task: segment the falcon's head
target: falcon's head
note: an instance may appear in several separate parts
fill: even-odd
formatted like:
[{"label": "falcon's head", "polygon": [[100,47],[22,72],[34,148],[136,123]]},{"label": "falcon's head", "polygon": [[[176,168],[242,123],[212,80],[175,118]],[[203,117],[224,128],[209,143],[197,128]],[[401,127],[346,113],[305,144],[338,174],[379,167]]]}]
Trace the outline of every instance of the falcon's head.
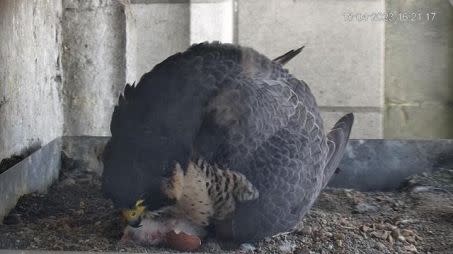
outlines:
[{"label": "falcon's head", "polygon": [[[168,101],[180,102],[185,99],[176,92],[171,91],[168,95],[156,92],[165,91],[164,87],[174,82],[180,82],[180,79],[172,80],[177,76],[166,73],[164,68],[159,68],[151,73],[145,74],[137,85],[126,85],[123,93],[119,98],[118,104],[115,108],[111,118],[110,130],[112,135],[104,151],[103,158],[104,169],[102,180],[102,188],[105,195],[113,200],[115,207],[123,210],[123,214],[131,226],[139,226],[144,212],[151,211],[157,211],[175,204],[176,198],[167,187],[173,176],[177,165],[186,170],[192,152],[193,132],[187,130],[197,129],[198,120],[189,114],[184,115],[178,114],[179,107],[172,108]],[[164,108],[166,110],[155,110]]]},{"label": "falcon's head", "polygon": [[182,166],[178,162],[178,158],[183,152],[168,144],[162,144],[158,150],[155,143],[151,146],[138,142],[134,142],[132,138],[123,139],[114,135],[107,145],[103,157],[104,161],[103,182],[102,187],[104,192],[107,197],[112,199],[115,207],[122,210],[122,214],[130,226],[135,227],[139,227],[145,211],[149,214],[161,215],[163,210],[174,205],[179,196],[178,187],[181,182],[175,174],[175,172],[182,172]]}]

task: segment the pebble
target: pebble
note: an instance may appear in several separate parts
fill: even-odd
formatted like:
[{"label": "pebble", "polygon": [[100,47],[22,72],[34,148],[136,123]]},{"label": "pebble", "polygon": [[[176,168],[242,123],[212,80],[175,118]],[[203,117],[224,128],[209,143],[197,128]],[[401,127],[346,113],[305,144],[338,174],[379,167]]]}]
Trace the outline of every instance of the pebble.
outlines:
[{"label": "pebble", "polygon": [[240,250],[247,252],[254,252],[256,249],[256,247],[251,244],[247,243],[244,243],[240,245]]},{"label": "pebble", "polygon": [[313,229],[312,231],[312,227],[308,226],[305,226],[301,231],[301,233],[305,234],[303,235],[308,235],[312,233]]},{"label": "pebble", "polygon": [[388,238],[389,234],[389,232],[387,231],[380,230],[378,231],[374,231],[370,233],[370,235],[377,238],[382,239],[384,240]]},{"label": "pebble", "polygon": [[392,230],[391,234],[393,238],[398,239],[401,234],[399,229],[394,229],[396,230]]},{"label": "pebble", "polygon": [[407,242],[415,244],[413,243],[416,243],[415,237],[413,236],[406,236],[405,238]]},{"label": "pebble", "polygon": [[377,206],[370,204],[362,202],[363,203],[358,203],[355,207],[355,211],[359,213],[374,213],[378,211],[380,209]]},{"label": "pebble", "polygon": [[415,235],[414,231],[406,229],[402,229],[401,232],[402,235],[406,237],[409,236],[413,236]]},{"label": "pebble", "polygon": [[362,225],[360,228],[360,229],[362,232],[366,232],[370,231],[371,228],[365,225]]},{"label": "pebble", "polygon": [[389,237],[387,239],[392,246],[394,243],[394,239],[390,234]]},{"label": "pebble", "polygon": [[336,235],[335,233],[335,239],[340,240],[344,240],[345,239],[345,235],[341,233],[337,233]]},{"label": "pebble", "polygon": [[418,251],[416,247],[415,246],[411,244],[412,245],[404,246],[404,250],[415,253],[418,253]]},{"label": "pebble", "polygon": [[382,251],[387,249],[385,245],[384,244],[380,242],[376,242],[374,246],[375,249],[380,250]]},{"label": "pebble", "polygon": [[296,244],[293,243],[289,241],[285,241],[278,247],[281,252],[284,253],[290,253],[294,252],[295,248],[296,248]]},{"label": "pebble", "polygon": [[76,181],[75,180],[71,178],[68,178],[64,180],[59,183],[59,185],[60,187],[71,186],[76,184]]}]

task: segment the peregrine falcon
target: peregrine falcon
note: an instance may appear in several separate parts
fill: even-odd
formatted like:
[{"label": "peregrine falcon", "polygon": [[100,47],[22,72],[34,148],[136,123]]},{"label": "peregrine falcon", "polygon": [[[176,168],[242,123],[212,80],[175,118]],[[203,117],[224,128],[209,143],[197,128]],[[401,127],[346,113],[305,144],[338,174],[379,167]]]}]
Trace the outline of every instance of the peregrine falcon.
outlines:
[{"label": "peregrine falcon", "polygon": [[218,238],[241,243],[254,241],[277,234],[292,231],[311,206],[336,169],[343,155],[353,122],[353,114],[348,114],[341,118],[330,131],[326,134],[315,99],[306,83],[290,74],[283,66],[303,49],[292,50],[273,60],[250,48],[215,42],[196,44],[185,51],[171,56],[142,76],[137,85],[126,85],[112,116],[111,125],[111,136],[104,153],[103,191],[122,212],[129,225],[127,231],[131,232],[143,230],[142,240],[155,244],[162,242],[164,234],[172,230],[184,231],[202,237],[208,232],[213,232]]}]

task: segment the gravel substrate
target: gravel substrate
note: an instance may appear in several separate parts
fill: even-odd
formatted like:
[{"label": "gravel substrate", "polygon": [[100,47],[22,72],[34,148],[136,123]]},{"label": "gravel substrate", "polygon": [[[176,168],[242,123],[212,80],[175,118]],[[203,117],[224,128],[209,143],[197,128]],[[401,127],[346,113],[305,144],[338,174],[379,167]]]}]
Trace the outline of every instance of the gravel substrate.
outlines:
[{"label": "gravel substrate", "polygon": [[[284,253],[453,253],[453,170],[443,169],[432,175],[426,174],[414,177],[400,190],[392,192],[361,192],[343,189],[328,189],[324,191],[310,213],[306,216],[297,232],[266,239],[254,245],[243,245],[242,248],[231,252]],[[79,169],[63,170],[58,182],[51,186],[47,194],[34,193],[22,197],[0,226],[0,249],[29,249],[52,250],[155,252],[170,251],[167,249],[119,243],[124,225],[117,210],[113,209],[112,203],[101,196],[99,176]],[[214,239],[207,239],[200,250],[204,252],[224,253]]]}]

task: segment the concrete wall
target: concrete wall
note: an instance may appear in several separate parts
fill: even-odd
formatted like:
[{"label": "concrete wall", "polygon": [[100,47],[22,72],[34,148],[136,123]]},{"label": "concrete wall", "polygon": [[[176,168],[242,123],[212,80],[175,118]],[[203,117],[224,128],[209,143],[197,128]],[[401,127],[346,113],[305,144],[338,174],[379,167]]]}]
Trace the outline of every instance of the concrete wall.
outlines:
[{"label": "concrete wall", "polygon": [[[383,91],[384,55],[384,22],[357,22],[345,20],[345,12],[384,12],[384,0],[348,1],[340,5],[337,1],[325,1],[305,0],[301,1],[283,0],[262,1],[258,0],[235,1],[229,0],[193,0],[190,5],[188,1],[134,1],[126,6],[127,40],[127,81],[132,82],[139,79],[142,74],[170,55],[186,48],[192,43],[204,41],[220,40],[226,42],[234,41],[244,45],[253,47],[270,57],[274,57],[303,44],[307,46],[303,53],[289,64],[288,68],[298,77],[308,82],[318,100],[326,120],[326,126],[331,127],[344,113],[355,112],[357,120],[351,136],[358,138],[378,138],[383,136],[382,124],[384,101]],[[360,97],[356,92],[361,90]]]},{"label": "concrete wall", "polygon": [[226,43],[232,43],[234,39],[234,0],[192,0],[190,6],[190,30],[191,44],[206,41],[220,41]]},{"label": "concrete wall", "polygon": [[[453,5],[453,1],[440,0],[422,1],[393,1],[387,0],[387,11],[395,14],[398,22],[387,22],[386,27],[386,62],[385,77],[386,81],[385,92],[386,105],[385,122],[385,137],[392,138],[453,138]],[[399,16],[407,13],[411,19],[406,21],[399,20]]]},{"label": "concrete wall", "polygon": [[53,139],[62,135],[63,121],[63,111],[61,105],[61,97],[62,75],[60,55],[61,35],[60,21],[62,13],[61,2],[52,0],[2,0],[0,4],[0,160],[15,153],[19,153],[24,149],[37,144],[44,145]]},{"label": "concrete wall", "polygon": [[115,0],[92,1],[78,0],[63,0],[64,13],[62,22],[63,32],[63,64],[65,79],[63,92],[64,96],[64,135],[110,135],[109,125],[114,106],[125,83],[125,18],[122,6]]},{"label": "concrete wall", "polygon": [[[46,143],[59,135],[110,135],[109,124],[112,110],[125,83],[137,81],[142,74],[173,53],[184,50],[195,42],[218,40],[250,46],[271,57],[275,57],[290,49],[305,45],[303,53],[287,65],[295,76],[306,81],[316,96],[326,122],[326,127],[331,127],[340,116],[348,112],[356,112],[356,122],[351,136],[355,138],[407,137],[416,138],[453,138],[453,111],[452,58],[452,6],[447,0],[419,1],[388,1],[385,8],[385,0],[360,0],[354,1],[312,0],[103,0],[2,0],[0,7],[0,160],[35,143]],[[362,14],[412,12],[412,9],[424,15],[428,12],[436,12],[435,20],[419,22],[386,22],[361,19]]]},{"label": "concrete wall", "polygon": [[359,1],[275,0],[264,1],[258,0],[238,1],[238,42],[244,45],[251,46],[271,57],[275,57],[290,49],[303,45],[307,46],[300,56],[290,62],[288,67],[295,76],[306,81],[309,85],[317,100],[326,121],[326,128],[331,128],[341,115],[350,112],[355,112],[356,120],[352,132],[352,138],[379,138],[383,137],[382,121],[383,99],[384,45],[384,22],[349,20],[344,17],[346,13],[371,13],[384,12],[384,0],[363,0]]},{"label": "concrete wall", "polygon": [[127,82],[132,83],[139,80],[144,73],[148,72],[157,64],[161,62],[171,55],[184,50],[190,45],[190,6],[188,2],[178,2],[173,4],[165,3],[137,4],[126,5],[125,9],[126,17],[126,28],[127,46],[126,50],[127,68]]},{"label": "concrete wall", "polygon": [[212,41],[233,42],[233,27],[234,21],[233,4],[233,0],[198,0],[186,1],[182,0],[170,1],[161,0],[141,1],[135,1],[125,4],[126,22],[126,38],[127,42],[126,51],[127,70],[126,79],[129,84],[139,80],[144,73],[150,71],[154,66],[173,54],[186,50],[191,44],[206,41]]},{"label": "concrete wall", "polygon": [[[237,0],[132,0],[126,1],[126,82],[136,82],[142,74],[173,53],[184,50],[192,43],[208,40],[232,41],[255,48],[272,58],[302,44],[306,45],[304,52],[297,58],[288,64],[288,68],[298,77],[308,82],[320,105],[327,127],[331,127],[339,117],[348,112],[355,112],[356,122],[352,134],[353,138],[440,137],[452,137],[453,128],[448,128],[453,118],[452,109],[451,58],[451,11],[448,1],[436,0],[432,2],[414,1],[388,1],[385,7],[385,0],[335,1],[297,0]],[[388,22],[360,18],[364,15],[391,12],[395,15],[414,10],[437,12],[436,21],[428,23]],[[108,133],[108,131],[88,131],[88,133]],[[91,129],[104,129],[104,124]],[[384,97],[384,82],[386,91]]]}]

